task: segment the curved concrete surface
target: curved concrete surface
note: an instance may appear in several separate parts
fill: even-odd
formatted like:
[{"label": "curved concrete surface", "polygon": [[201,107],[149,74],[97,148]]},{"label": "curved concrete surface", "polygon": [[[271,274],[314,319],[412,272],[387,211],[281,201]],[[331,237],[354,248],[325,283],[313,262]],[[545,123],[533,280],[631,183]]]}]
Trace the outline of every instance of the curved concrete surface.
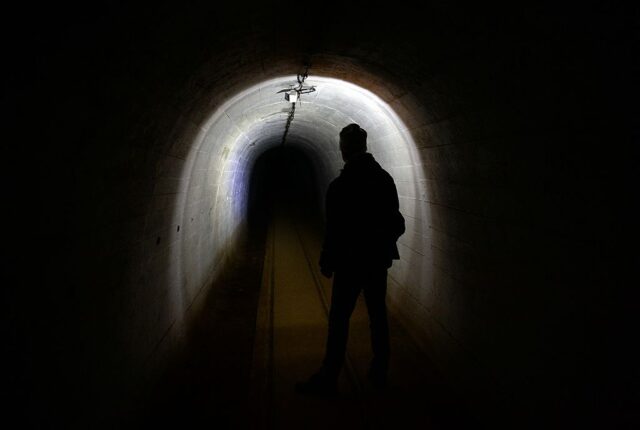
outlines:
[{"label": "curved concrete surface", "polygon": [[[170,225],[183,226],[181,231],[171,232],[170,257],[160,281],[166,282],[169,293],[165,300],[178,307],[174,312],[176,316],[183,314],[225,254],[232,251],[246,221],[249,180],[255,160],[263,153],[281,143],[284,125],[291,105],[277,92],[296,80],[295,76],[286,76],[259,83],[237,94],[219,108],[201,125],[199,133],[186,149],[184,157],[170,154],[161,161],[164,169],[158,179],[159,183],[154,192],[158,200],[166,201],[166,190],[176,191],[172,205],[174,213]],[[427,231],[429,223],[428,213],[414,205],[410,207],[405,201],[427,200],[424,180],[425,174],[410,132],[389,106],[369,91],[344,81],[312,75],[306,82],[317,87],[317,91],[301,98],[285,144],[301,149],[314,164],[322,196],[328,184],[338,173],[343,164],[337,148],[338,133],[346,125],[355,121],[368,130],[369,149],[395,177],[403,199],[403,210],[411,226],[418,224],[412,231]],[[422,248],[423,236],[414,234],[403,241],[407,253]],[[403,271],[397,271],[398,280],[409,277],[406,265]],[[426,261],[421,264],[423,271],[431,272]],[[160,216],[166,216],[163,208]],[[148,336],[146,330],[141,336]]]}]

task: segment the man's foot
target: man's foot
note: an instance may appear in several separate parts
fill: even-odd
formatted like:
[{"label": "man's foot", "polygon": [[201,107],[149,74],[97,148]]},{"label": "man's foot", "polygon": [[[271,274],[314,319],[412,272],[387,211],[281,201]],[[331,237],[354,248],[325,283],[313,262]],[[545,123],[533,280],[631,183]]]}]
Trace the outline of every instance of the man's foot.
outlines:
[{"label": "man's foot", "polygon": [[320,396],[324,396],[328,397],[337,395],[337,382],[335,378],[331,378],[320,372],[318,372],[310,377],[307,381],[296,383],[295,388],[296,392],[303,395]]}]

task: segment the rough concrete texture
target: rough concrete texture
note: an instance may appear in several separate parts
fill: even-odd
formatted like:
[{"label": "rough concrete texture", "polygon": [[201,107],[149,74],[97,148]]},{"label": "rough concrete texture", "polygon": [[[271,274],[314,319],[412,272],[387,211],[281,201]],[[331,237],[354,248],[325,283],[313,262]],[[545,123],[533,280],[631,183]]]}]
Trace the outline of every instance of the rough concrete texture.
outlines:
[{"label": "rough concrete texture", "polygon": [[634,171],[627,127],[632,116],[618,99],[634,69],[627,66],[632,16],[621,8],[589,5],[580,8],[513,5],[509,9],[429,3],[422,14],[401,4],[348,6],[310,5],[304,19],[288,20],[289,3],[221,5],[204,2],[186,5],[168,3],[151,7],[113,6],[92,10],[61,6],[9,11],[16,26],[5,27],[7,41],[22,35],[6,52],[10,59],[6,118],[13,131],[8,160],[22,160],[9,175],[9,217],[26,222],[17,232],[11,264],[20,280],[7,290],[7,350],[16,363],[7,398],[17,398],[17,412],[34,423],[55,421],[100,423],[126,409],[182,345],[185,327],[198,311],[203,293],[243,235],[248,175],[257,156],[280,141],[289,105],[273,92],[291,82],[306,58],[311,61],[309,82],[318,84],[318,92],[303,98],[288,138],[313,160],[321,190],[341,167],[335,146],[338,129],[355,120],[369,130],[371,150],[396,180],[408,228],[400,243],[401,259],[392,270],[391,301],[415,337],[478,414],[496,422],[556,423],[607,419],[630,420],[637,409],[630,400],[637,391],[633,354],[626,349],[632,330],[632,305],[624,293],[625,277],[637,258],[626,252],[632,239]]}]

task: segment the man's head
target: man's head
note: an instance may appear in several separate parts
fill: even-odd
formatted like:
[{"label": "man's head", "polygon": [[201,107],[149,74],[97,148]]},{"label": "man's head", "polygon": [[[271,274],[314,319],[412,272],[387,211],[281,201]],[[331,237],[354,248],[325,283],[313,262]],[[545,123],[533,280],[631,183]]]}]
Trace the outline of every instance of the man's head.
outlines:
[{"label": "man's head", "polygon": [[354,123],[352,123],[343,128],[340,133],[340,150],[344,161],[347,162],[355,156],[366,152],[367,148],[366,142],[367,136],[367,132],[358,125]]}]

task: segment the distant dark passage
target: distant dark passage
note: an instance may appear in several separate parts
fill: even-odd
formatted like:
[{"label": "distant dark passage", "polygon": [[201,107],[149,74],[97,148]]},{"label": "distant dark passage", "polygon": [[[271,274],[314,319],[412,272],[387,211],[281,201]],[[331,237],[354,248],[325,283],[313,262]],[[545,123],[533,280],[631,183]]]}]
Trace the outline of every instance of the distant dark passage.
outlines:
[{"label": "distant dark passage", "polygon": [[250,234],[260,231],[270,221],[274,208],[279,207],[304,218],[320,218],[320,197],[318,178],[312,162],[302,150],[291,146],[285,146],[271,149],[262,154],[256,162],[251,174],[249,193],[249,212],[248,221]]}]

